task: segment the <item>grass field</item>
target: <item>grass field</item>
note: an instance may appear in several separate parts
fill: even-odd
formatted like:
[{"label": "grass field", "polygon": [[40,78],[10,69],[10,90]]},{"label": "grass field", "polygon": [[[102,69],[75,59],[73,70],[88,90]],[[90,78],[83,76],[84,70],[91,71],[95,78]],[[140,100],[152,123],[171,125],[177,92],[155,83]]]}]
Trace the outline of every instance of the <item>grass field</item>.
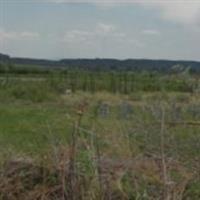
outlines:
[{"label": "grass field", "polygon": [[198,93],[160,91],[154,92],[137,91],[128,94],[112,93],[105,91],[88,92],[78,90],[74,93],[70,91],[60,90],[59,84],[53,87],[42,81],[28,80],[24,81],[12,80],[7,84],[2,83],[0,93],[0,128],[1,168],[0,199],[4,200],[59,199],[148,199],[200,200],[200,98]]}]

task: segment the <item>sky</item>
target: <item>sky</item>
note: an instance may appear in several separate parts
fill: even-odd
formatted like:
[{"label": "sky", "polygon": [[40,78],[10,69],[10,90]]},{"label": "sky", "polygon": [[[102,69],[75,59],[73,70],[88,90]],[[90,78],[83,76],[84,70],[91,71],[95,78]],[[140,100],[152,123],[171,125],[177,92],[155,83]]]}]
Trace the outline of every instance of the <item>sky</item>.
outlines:
[{"label": "sky", "polygon": [[195,60],[200,61],[200,0],[100,0],[18,0],[0,0],[0,52],[16,57],[26,57],[51,59],[70,58],[115,58],[119,59],[136,58],[184,60]]}]

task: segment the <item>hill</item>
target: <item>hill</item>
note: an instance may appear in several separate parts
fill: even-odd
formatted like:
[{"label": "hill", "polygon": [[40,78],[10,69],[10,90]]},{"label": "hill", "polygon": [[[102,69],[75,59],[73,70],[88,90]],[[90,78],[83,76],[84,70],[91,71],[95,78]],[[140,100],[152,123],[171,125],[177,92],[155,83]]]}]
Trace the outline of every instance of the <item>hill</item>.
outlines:
[{"label": "hill", "polygon": [[186,68],[190,68],[191,72],[196,73],[200,73],[200,62],[196,61],[171,60],[162,60],[140,59],[127,59],[125,60],[111,59],[67,59],[56,60],[40,59],[26,58],[22,58],[10,57],[9,55],[1,54],[0,52],[0,62],[8,62],[11,64],[18,66],[35,66],[43,68],[74,69],[92,70],[97,71],[117,70],[134,71],[150,71],[167,72],[171,71],[174,66],[181,66],[183,70],[184,69]]}]

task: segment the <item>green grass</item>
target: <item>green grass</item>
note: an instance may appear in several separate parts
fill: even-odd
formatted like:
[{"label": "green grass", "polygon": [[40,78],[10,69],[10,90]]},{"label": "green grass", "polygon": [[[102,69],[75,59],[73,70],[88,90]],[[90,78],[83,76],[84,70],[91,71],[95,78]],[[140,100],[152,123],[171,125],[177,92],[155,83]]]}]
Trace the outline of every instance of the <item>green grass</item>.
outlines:
[{"label": "green grass", "polygon": [[[67,139],[73,123],[76,119],[76,110],[78,106],[82,101],[86,101],[88,104],[86,112],[84,114],[82,121],[82,126],[91,129],[93,123],[97,130],[101,131],[102,127],[109,132],[117,132],[121,129],[136,128],[139,126],[139,128],[145,124],[149,124],[149,129],[158,129],[158,127],[155,128],[151,123],[155,123],[156,117],[151,113],[150,106],[154,104],[154,109],[156,109],[156,105],[153,100],[159,97],[159,93],[152,94],[152,97],[143,93],[141,99],[143,100],[132,100],[134,94],[130,97],[127,95],[112,95],[108,93],[100,93],[94,94],[79,92],[78,93],[67,96],[60,95],[52,100],[43,100],[43,102],[31,101],[21,96],[21,101],[18,96],[14,103],[3,101],[0,105],[0,143],[20,151],[40,151],[48,145],[50,138],[48,138],[50,133],[54,136],[65,138]],[[199,127],[186,127],[178,126],[171,129],[174,137],[181,137],[186,139],[199,131]],[[120,115],[120,106],[123,101],[128,101],[133,107],[133,112],[131,115],[130,119],[123,119]],[[95,109],[99,102],[107,102],[110,109],[108,117],[104,118],[96,116]],[[190,121],[195,120],[185,111],[189,104],[182,104],[183,111],[182,118],[185,121]],[[170,120],[171,114],[169,109],[167,116]],[[169,98],[175,94],[168,94]],[[145,131],[141,129],[138,131],[142,132]]]},{"label": "green grass", "polygon": [[[137,158],[136,163],[129,169],[124,168],[121,177],[115,180],[108,175],[110,187],[108,188],[116,195],[126,193],[130,199],[149,199],[143,196],[158,198],[164,186],[160,175],[161,174],[154,161],[161,158],[161,127],[162,111],[161,107],[165,106],[164,133],[164,150],[167,161],[171,161],[169,173],[170,180],[177,183],[176,188],[181,185],[182,180],[188,180],[188,185],[184,186],[184,191],[185,199],[189,199],[198,200],[200,183],[198,175],[199,171],[200,139],[200,116],[197,109],[200,104],[200,100],[199,95],[180,92],[147,92],[141,91],[128,94],[114,94],[105,91],[91,92],[76,91],[75,93],[65,94],[66,85],[44,81],[25,81],[16,80],[0,85],[0,158],[1,162],[7,158],[3,158],[7,153],[16,156],[24,156],[37,159],[47,166],[52,162],[54,163],[52,151],[55,153],[55,149],[64,148],[66,152],[70,151],[72,143],[72,134],[74,131],[74,125],[81,116],[80,128],[77,132],[76,143],[77,153],[76,158],[77,168],[84,178],[85,184],[81,183],[84,189],[88,188],[88,193],[98,193],[98,182],[95,178],[98,171],[92,158],[97,157],[95,148],[99,148],[101,158],[109,159],[114,163],[115,160],[121,160],[122,164],[126,164],[126,160],[133,160]],[[123,102],[127,102],[133,108],[132,112],[128,118],[123,117],[121,113],[121,106]],[[109,106],[109,112],[108,116],[104,118],[99,115],[98,106],[102,101]],[[111,170],[115,174],[121,169],[111,165],[107,170]],[[82,115],[80,115],[80,109],[83,109]],[[188,123],[193,121],[193,125]],[[44,161],[44,157],[49,157]]]},{"label": "green grass", "polygon": [[53,105],[47,106],[49,105],[30,105],[32,104],[24,105],[19,103],[15,104],[4,104],[6,103],[0,105],[0,124],[1,122],[0,131],[0,141],[2,145],[13,148],[14,150],[28,152],[36,151],[39,152],[46,146],[48,145],[50,138],[47,138],[51,131],[55,135],[60,136],[66,134],[67,139],[67,128],[65,122],[65,113],[63,112],[63,108]]}]

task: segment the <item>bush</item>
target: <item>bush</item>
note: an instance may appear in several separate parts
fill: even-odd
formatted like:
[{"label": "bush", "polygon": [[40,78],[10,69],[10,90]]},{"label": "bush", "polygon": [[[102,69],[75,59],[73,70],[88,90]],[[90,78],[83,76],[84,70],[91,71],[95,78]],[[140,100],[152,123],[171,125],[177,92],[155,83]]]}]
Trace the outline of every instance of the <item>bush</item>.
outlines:
[{"label": "bush", "polygon": [[49,100],[54,96],[53,91],[47,86],[49,85],[43,84],[33,83],[31,83],[26,84],[20,84],[13,86],[10,88],[9,89],[9,94],[15,98],[17,99],[28,100],[32,101],[33,102],[42,102],[48,100]]}]

